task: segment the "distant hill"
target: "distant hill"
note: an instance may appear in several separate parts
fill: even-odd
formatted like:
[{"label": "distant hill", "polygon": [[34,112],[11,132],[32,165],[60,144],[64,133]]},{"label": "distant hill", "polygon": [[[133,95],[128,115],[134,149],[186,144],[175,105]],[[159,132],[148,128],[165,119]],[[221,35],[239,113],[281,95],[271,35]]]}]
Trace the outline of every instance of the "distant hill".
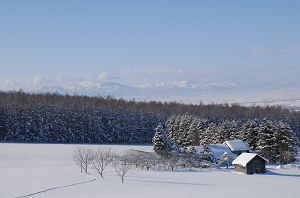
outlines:
[{"label": "distant hill", "polygon": [[134,99],[138,101],[149,101],[153,100],[158,101],[176,101],[184,103],[196,103],[203,102],[207,104],[212,103],[222,104],[229,103],[229,104],[234,103],[249,106],[258,105],[262,106],[273,105],[277,105],[291,109],[298,110],[300,109],[300,87],[294,84],[286,84],[282,83],[276,84],[267,84],[253,83],[255,84],[219,83],[200,82],[192,81],[177,81],[175,82],[164,82],[156,84],[131,85],[127,85],[115,82],[105,82],[99,83],[89,82],[76,84],[60,85],[47,85],[43,84],[37,87],[31,88],[25,88],[23,91],[35,93],[52,93],[56,92],[62,94],[71,94],[93,96],[111,96],[117,98],[122,98],[130,100]]}]

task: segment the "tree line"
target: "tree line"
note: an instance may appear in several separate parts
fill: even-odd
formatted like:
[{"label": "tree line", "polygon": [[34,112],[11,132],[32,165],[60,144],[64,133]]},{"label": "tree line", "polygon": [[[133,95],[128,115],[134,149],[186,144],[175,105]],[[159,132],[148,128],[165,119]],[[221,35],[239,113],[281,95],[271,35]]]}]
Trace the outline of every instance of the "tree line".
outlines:
[{"label": "tree line", "polygon": [[[207,122],[218,125],[226,120],[231,121],[239,119],[244,125],[249,119],[256,119],[260,122],[263,118],[267,118],[273,122],[281,120],[289,125],[293,131],[299,134],[300,113],[277,107],[246,107],[237,105],[197,104],[186,104],[174,102],[158,102],[154,101],[146,102],[140,101],[119,99],[110,97],[93,97],[74,95],[63,95],[56,93],[46,93],[42,94],[25,93],[21,91],[13,91],[9,92],[0,92],[0,141],[15,142],[67,143],[125,143],[129,144],[140,143],[151,143],[155,129],[159,123],[165,123],[171,115],[183,115],[187,113],[192,116],[207,120]],[[193,141],[198,141],[197,138]]]}]

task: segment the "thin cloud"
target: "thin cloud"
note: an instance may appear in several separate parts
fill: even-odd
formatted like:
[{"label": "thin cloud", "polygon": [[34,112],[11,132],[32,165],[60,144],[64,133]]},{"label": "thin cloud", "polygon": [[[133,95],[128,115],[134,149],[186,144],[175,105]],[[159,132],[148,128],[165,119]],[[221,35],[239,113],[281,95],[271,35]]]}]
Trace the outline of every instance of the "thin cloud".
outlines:
[{"label": "thin cloud", "polygon": [[296,47],[284,48],[273,48],[259,47],[255,47],[248,50],[248,53],[255,55],[287,55],[296,54],[300,54],[300,46]]}]

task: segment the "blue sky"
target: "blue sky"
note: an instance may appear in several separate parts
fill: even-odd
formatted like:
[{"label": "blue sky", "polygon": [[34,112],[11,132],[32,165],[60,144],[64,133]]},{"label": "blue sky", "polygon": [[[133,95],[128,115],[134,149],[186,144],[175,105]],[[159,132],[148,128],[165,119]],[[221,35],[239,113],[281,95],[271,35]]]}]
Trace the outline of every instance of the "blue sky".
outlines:
[{"label": "blue sky", "polygon": [[237,1],[182,1],[171,0],[149,1],[46,1],[12,1],[0,1],[0,78],[5,82],[23,79],[56,78],[69,78],[81,76],[84,80],[113,81],[129,84],[156,83],[167,81],[175,81],[190,80],[194,81],[250,83],[254,82],[271,83],[293,83],[299,86],[300,62],[300,1],[265,1],[261,0]]}]

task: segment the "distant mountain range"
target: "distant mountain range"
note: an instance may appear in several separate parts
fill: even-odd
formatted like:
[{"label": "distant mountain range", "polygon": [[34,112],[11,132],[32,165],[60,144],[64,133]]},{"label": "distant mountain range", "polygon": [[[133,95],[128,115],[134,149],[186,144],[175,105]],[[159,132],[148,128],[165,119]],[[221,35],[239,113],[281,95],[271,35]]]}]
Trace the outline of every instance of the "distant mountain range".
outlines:
[{"label": "distant mountain range", "polygon": [[223,83],[208,83],[192,81],[179,81],[175,82],[167,82],[156,84],[147,84],[135,86],[126,85],[115,82],[91,83],[77,84],[65,86],[42,86],[38,88],[25,90],[23,91],[38,92],[57,92],[63,94],[73,94],[93,96],[112,96],[117,98],[132,99],[140,101],[148,101],[152,100],[163,101],[175,101],[187,103],[199,103],[200,101],[206,103],[235,103],[245,105],[280,105],[286,107],[300,110],[300,90],[296,85],[287,83],[283,84],[257,84],[259,83],[249,84]]}]

